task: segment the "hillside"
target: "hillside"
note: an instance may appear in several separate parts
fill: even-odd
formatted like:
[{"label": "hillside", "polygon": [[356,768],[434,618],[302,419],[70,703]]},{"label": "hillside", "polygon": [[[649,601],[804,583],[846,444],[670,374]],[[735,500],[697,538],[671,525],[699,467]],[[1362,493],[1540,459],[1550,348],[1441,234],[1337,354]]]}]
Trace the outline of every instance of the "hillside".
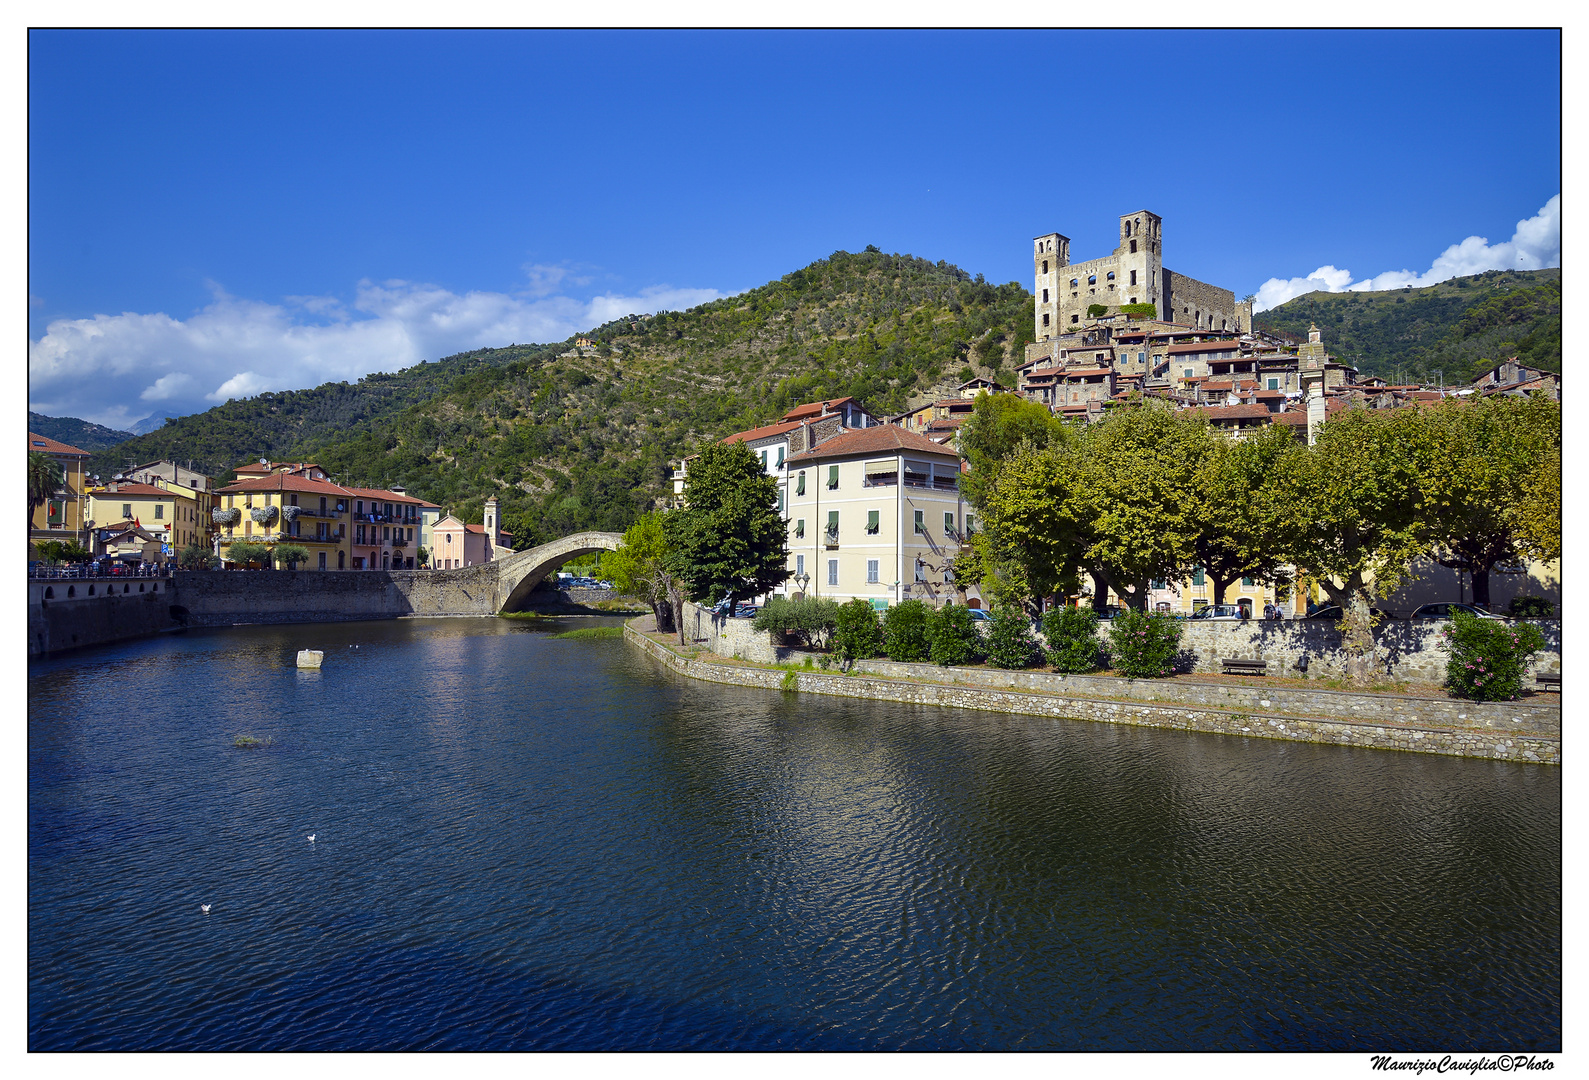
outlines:
[{"label": "hillside", "polygon": [[1444,380],[1447,385],[1467,382],[1492,365],[1515,355],[1526,364],[1555,372],[1561,372],[1561,305],[1560,268],[1531,271],[1496,271],[1455,279],[1425,288],[1379,292],[1309,293],[1255,316],[1255,325],[1303,340],[1311,322],[1320,326],[1329,352],[1358,367],[1361,373],[1403,382]]},{"label": "hillside", "polygon": [[266,394],[175,421],[133,442],[147,458],[170,456],[215,463],[216,471],[262,456],[315,459],[343,482],[375,486],[399,484],[474,521],[488,494],[502,499],[504,520],[522,546],[583,528],[621,529],[671,491],[669,460],[691,453],[701,440],[767,422],[798,402],[849,395],[880,415],[899,411],[915,396],[971,367],[1010,379],[1010,360],[1032,336],[1033,298],[1019,283],[994,286],[950,264],[869,249],[860,253],[839,252],[762,287],[689,310],[616,320],[589,333],[600,344],[594,355],[562,358],[568,344],[481,350],[398,373],[292,393]]},{"label": "hillside", "polygon": [[29,411],[28,416],[29,431],[87,451],[104,450],[124,442],[133,437],[133,433],[114,429],[73,417],[51,417]]}]

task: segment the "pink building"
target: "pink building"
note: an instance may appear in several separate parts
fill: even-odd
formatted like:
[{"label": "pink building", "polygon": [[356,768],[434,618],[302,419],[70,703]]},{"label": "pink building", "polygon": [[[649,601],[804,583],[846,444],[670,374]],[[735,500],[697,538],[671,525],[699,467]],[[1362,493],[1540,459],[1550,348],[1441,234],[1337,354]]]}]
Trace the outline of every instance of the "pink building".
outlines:
[{"label": "pink building", "polygon": [[484,524],[467,524],[450,514],[443,516],[431,529],[435,549],[431,553],[431,566],[436,569],[449,569],[481,564],[511,553],[511,533],[501,529],[498,520],[498,500],[494,496],[486,501],[484,509]]}]

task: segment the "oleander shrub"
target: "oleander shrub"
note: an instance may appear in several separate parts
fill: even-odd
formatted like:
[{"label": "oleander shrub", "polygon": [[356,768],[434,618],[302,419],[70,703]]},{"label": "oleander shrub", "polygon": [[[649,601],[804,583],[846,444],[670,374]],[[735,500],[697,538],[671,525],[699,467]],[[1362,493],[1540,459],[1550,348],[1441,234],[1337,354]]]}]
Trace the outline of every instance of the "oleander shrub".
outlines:
[{"label": "oleander shrub", "polygon": [[1008,604],[995,607],[988,628],[986,643],[987,660],[991,666],[1003,669],[1021,669],[1033,666],[1040,660],[1040,650],[1031,633],[1027,613],[1019,605]]},{"label": "oleander shrub", "polygon": [[1528,658],[1544,645],[1544,636],[1538,628],[1527,623],[1515,625],[1456,612],[1443,632],[1449,652],[1445,685],[1454,696],[1477,701],[1511,700],[1518,697]]},{"label": "oleander shrub", "polygon": [[1555,606],[1546,598],[1537,596],[1519,595],[1512,598],[1508,608],[1508,613],[1514,618],[1551,618]]},{"label": "oleander shrub", "polygon": [[927,634],[928,608],[921,600],[906,600],[888,609],[885,613],[883,622],[884,650],[891,659],[902,662],[920,662],[929,659],[930,652]]},{"label": "oleander shrub", "polygon": [[877,657],[883,648],[883,633],[876,612],[868,601],[858,597],[837,607],[835,627],[830,640],[830,648],[844,662]]},{"label": "oleander shrub", "polygon": [[831,600],[809,597],[792,600],[775,595],[756,612],[752,624],[755,631],[768,631],[794,639],[795,643],[807,647],[822,647],[833,630],[839,605]]},{"label": "oleander shrub", "polygon": [[1173,674],[1182,627],[1181,623],[1166,613],[1149,613],[1133,610],[1118,615],[1112,620],[1109,635],[1113,668],[1121,674],[1131,677],[1165,677]]},{"label": "oleander shrub", "polygon": [[1063,606],[1051,609],[1043,617],[1043,631],[1048,647],[1045,653],[1046,658],[1056,671],[1068,673],[1086,673],[1096,670],[1099,665],[1100,646],[1097,634],[1098,614],[1092,608]]},{"label": "oleander shrub", "polygon": [[927,621],[927,634],[930,658],[933,663],[943,666],[970,664],[980,658],[982,653],[982,640],[968,608],[958,605],[948,605],[932,611]]}]

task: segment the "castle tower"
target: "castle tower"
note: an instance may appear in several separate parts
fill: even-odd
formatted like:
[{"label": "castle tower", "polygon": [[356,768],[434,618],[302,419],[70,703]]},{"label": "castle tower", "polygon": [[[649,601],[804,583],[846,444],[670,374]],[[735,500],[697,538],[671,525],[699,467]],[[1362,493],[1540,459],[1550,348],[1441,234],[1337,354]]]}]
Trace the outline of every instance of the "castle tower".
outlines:
[{"label": "castle tower", "polygon": [[1143,209],[1119,218],[1119,243],[1114,253],[1118,266],[1113,297],[1107,302],[1113,305],[1133,303],[1154,303],[1163,318],[1169,310],[1162,256],[1162,220],[1159,215]]},{"label": "castle tower", "polygon": [[1055,232],[1034,238],[1034,258],[1035,336],[1039,343],[1060,332],[1060,269],[1069,265],[1069,238]]}]

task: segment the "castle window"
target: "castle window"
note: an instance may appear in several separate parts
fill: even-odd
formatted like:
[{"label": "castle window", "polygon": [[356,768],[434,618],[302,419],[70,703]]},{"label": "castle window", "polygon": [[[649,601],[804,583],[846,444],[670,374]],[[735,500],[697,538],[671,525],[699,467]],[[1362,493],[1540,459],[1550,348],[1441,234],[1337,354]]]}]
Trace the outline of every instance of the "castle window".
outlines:
[{"label": "castle window", "polygon": [[1133,286],[1137,285],[1137,271],[1134,269],[1130,271],[1130,279],[1129,284]]},{"label": "castle window", "polygon": [[1096,285],[1097,281],[1096,275],[1089,275],[1088,281],[1089,285]]},{"label": "castle window", "polygon": [[1075,278],[1072,278],[1070,284],[1073,289],[1079,287],[1079,280]]},{"label": "castle window", "polygon": [[1046,275],[1049,271],[1048,270],[1048,261],[1044,260],[1042,263],[1042,273]]},{"label": "castle window", "polygon": [[1047,327],[1050,323],[1050,316],[1048,313],[1044,313],[1042,317],[1043,322],[1043,326]]},{"label": "castle window", "polygon": [[1079,322],[1079,316],[1074,314],[1073,313],[1070,320],[1073,325]]},{"label": "castle window", "polygon": [[1132,223],[1128,219],[1124,224],[1125,237],[1129,237],[1131,234]]},{"label": "castle window", "polygon": [[1137,253],[1137,241],[1134,239],[1130,241],[1129,249],[1131,253]]},{"label": "castle window", "polygon": [[1049,302],[1049,290],[1045,288],[1042,291],[1042,302],[1046,304]]}]

